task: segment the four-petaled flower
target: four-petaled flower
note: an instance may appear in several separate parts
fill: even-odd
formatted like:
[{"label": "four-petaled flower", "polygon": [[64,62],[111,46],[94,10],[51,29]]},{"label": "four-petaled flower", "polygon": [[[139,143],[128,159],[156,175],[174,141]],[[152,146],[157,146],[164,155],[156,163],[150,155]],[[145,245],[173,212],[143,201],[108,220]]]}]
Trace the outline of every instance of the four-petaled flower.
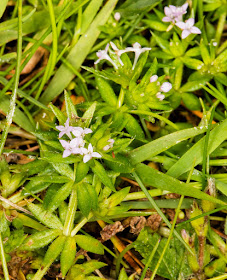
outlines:
[{"label": "four-petaled flower", "polygon": [[181,35],[182,39],[184,39],[192,33],[193,34],[201,34],[201,30],[198,28],[194,26],[195,20],[194,22],[194,18],[190,18],[185,22],[177,22],[176,25],[177,26],[181,29],[183,30]]},{"label": "four-petaled flower", "polygon": [[87,134],[92,133],[92,130],[88,128],[82,129],[84,128],[78,127],[73,127],[73,128],[72,132],[74,136],[79,137],[83,137]]},{"label": "four-petaled flower", "polygon": [[102,157],[99,153],[95,152],[93,152],[93,147],[91,143],[88,145],[88,149],[84,148],[81,148],[81,150],[84,156],[83,158],[83,162],[85,163],[92,159],[93,157],[97,158],[101,158]]},{"label": "four-petaled flower", "polygon": [[116,45],[112,42],[110,42],[110,44],[112,48],[115,52],[118,58],[119,63],[123,66],[124,65],[121,59],[120,58],[121,55],[127,51],[123,50],[119,50]]},{"label": "four-petaled flower", "polygon": [[71,133],[73,129],[73,127],[71,126],[69,126],[69,118],[68,118],[65,123],[64,125],[66,126],[56,126],[56,129],[62,132],[59,133],[59,138],[61,138],[65,133],[71,140],[72,138],[70,131]]},{"label": "four-petaled flower", "polygon": [[185,4],[179,7],[173,6],[174,5],[169,5],[169,7],[166,6],[164,9],[164,12],[166,16],[161,20],[164,22],[170,22],[175,23],[182,20],[182,16],[187,13],[188,3],[185,3]]},{"label": "four-petaled flower", "polygon": [[133,44],[133,47],[128,47],[123,51],[126,52],[134,52],[135,54],[134,62],[133,65],[132,70],[134,70],[136,64],[139,58],[139,57],[143,52],[151,50],[151,48],[146,48],[148,47],[141,48],[141,45],[137,42]]},{"label": "four-petaled flower", "polygon": [[101,60],[107,60],[117,69],[118,69],[117,65],[115,63],[110,57],[107,52],[108,52],[109,47],[109,43],[108,43],[105,48],[104,50],[100,50],[97,52],[96,53],[96,54],[98,58],[99,59],[95,61],[94,64],[98,64]]},{"label": "four-petaled flower", "polygon": [[82,154],[81,148],[78,147],[78,139],[76,138],[74,139],[69,142],[64,140],[60,140],[60,142],[64,149],[65,149],[63,153],[63,158],[70,156],[72,154]]}]

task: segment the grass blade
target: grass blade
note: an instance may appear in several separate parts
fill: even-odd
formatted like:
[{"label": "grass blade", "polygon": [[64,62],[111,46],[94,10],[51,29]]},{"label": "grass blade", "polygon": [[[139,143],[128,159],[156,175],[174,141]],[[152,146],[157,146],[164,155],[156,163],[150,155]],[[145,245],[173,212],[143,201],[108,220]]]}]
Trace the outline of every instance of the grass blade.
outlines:
[{"label": "grass blade", "polygon": [[182,141],[195,136],[203,133],[207,131],[205,127],[199,128],[201,127],[195,127],[193,128],[187,129],[175,132],[157,139],[134,150],[129,153],[129,155],[132,164],[136,164],[148,159],[151,157],[155,156],[168,149],[181,141]]},{"label": "grass blade", "polygon": [[[75,69],[78,69],[82,64],[98,37],[100,33],[99,27],[105,24],[114,8],[118,0],[109,0],[99,13],[91,24],[89,28],[83,36],[79,40],[73,48],[67,57],[67,60],[72,64]],[[74,75],[66,66],[62,65],[58,70],[40,99],[40,102],[46,104],[53,100],[57,96],[59,95],[70,82],[74,77]]]},{"label": "grass blade", "polygon": [[[180,158],[168,171],[167,174],[173,177],[177,178],[182,174],[190,170],[190,167],[195,157],[196,161],[195,165],[197,165],[201,163],[203,159],[203,149],[206,137],[205,136],[199,141]],[[227,120],[226,120],[221,123],[221,124],[217,126],[210,132],[208,145],[207,154],[208,155],[213,152],[216,148],[218,148],[221,143],[227,139]]]}]

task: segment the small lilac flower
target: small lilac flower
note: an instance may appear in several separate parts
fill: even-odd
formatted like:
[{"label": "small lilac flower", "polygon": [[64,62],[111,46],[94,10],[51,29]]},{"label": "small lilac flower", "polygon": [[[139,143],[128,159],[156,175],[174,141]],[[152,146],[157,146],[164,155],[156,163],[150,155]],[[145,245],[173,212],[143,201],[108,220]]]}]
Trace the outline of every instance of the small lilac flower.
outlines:
[{"label": "small lilac flower", "polygon": [[102,149],[105,151],[109,150],[109,149],[113,148],[113,145],[115,141],[114,139],[109,139],[107,142],[111,143],[107,145]]},{"label": "small lilac flower", "polygon": [[59,138],[61,138],[65,133],[71,140],[72,138],[70,131],[71,133],[73,129],[73,127],[71,126],[69,126],[69,118],[68,118],[65,123],[64,125],[66,126],[56,126],[56,130],[57,129],[62,132],[59,133]]},{"label": "small lilac flower", "polygon": [[117,21],[119,21],[121,17],[121,14],[118,12],[117,11],[114,15],[114,19]]},{"label": "small lilac flower", "polygon": [[102,157],[99,153],[95,152],[93,152],[93,147],[91,143],[88,145],[88,149],[84,148],[81,148],[81,150],[84,156],[83,158],[83,162],[85,163],[92,159],[93,157],[97,158],[101,158]]},{"label": "small lilac flower", "polygon": [[182,39],[184,39],[192,33],[193,34],[201,34],[201,30],[198,28],[194,26],[195,20],[194,22],[194,18],[190,18],[185,22],[177,22],[176,25],[177,26],[181,29],[183,30],[181,35]]},{"label": "small lilac flower", "polygon": [[78,145],[75,145],[75,142],[71,142],[76,139],[73,139],[73,140],[69,142],[64,140],[60,140],[60,142],[64,149],[65,149],[63,153],[63,158],[70,156],[72,154],[82,154],[81,149],[76,146]]},{"label": "small lilac flower", "polygon": [[73,127],[73,128],[72,132],[75,137],[83,137],[87,134],[92,133],[92,130],[88,128],[82,129],[84,128],[78,127]]},{"label": "small lilac flower", "polygon": [[150,83],[156,82],[158,78],[158,76],[156,75],[154,75],[150,77]]},{"label": "small lilac flower", "polygon": [[170,22],[175,23],[182,20],[182,16],[187,13],[188,3],[185,3],[185,4],[179,7],[173,6],[174,5],[169,5],[169,7],[166,6],[164,9],[164,12],[166,16],[161,20],[164,22]]},{"label": "small lilac flower", "polygon": [[143,52],[151,50],[151,48],[146,48],[148,47],[141,48],[141,45],[137,42],[133,44],[133,47],[128,47],[123,51],[126,52],[133,52],[135,53],[135,57],[133,65],[132,70],[134,70],[136,64],[139,58],[139,57]]},{"label": "small lilac flower", "polygon": [[160,92],[159,91],[156,95],[156,96],[160,101],[164,100],[165,96],[165,95]]},{"label": "small lilac flower", "polygon": [[168,82],[164,82],[161,86],[160,88],[161,92],[165,92],[165,93],[171,90],[172,88],[172,84]]},{"label": "small lilac flower", "polygon": [[117,65],[114,62],[110,57],[107,52],[108,52],[109,47],[109,43],[108,43],[105,48],[104,50],[100,50],[97,52],[96,53],[97,57],[98,55],[98,60],[95,61],[94,64],[98,64],[101,60],[105,60],[104,59],[109,61],[116,69],[118,69]]},{"label": "small lilac flower", "polygon": [[121,55],[127,51],[123,50],[119,50],[116,45],[112,42],[110,42],[110,44],[112,48],[115,52],[116,56],[117,55],[119,63],[123,66],[124,65],[121,59],[120,58]]}]

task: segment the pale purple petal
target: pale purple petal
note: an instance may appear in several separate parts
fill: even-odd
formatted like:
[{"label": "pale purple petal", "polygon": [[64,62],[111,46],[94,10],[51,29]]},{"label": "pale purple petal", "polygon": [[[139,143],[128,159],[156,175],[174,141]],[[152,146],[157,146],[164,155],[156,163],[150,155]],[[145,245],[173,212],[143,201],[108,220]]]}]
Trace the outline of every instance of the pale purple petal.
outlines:
[{"label": "pale purple petal", "polygon": [[186,12],[188,7],[188,3],[186,3],[182,5],[181,8],[185,15]]},{"label": "pale purple petal", "polygon": [[186,27],[186,23],[182,22],[177,22],[176,25],[178,27],[181,29],[185,29]]},{"label": "pale purple petal", "polygon": [[64,149],[68,149],[70,146],[69,142],[68,142],[64,140],[59,140],[59,141],[63,147]]},{"label": "pale purple petal", "polygon": [[85,156],[84,154],[83,161],[84,163],[88,162],[92,157],[90,154],[86,154]]},{"label": "pale purple petal", "polygon": [[65,131],[61,131],[59,134],[59,138],[61,138],[65,133]]},{"label": "pale purple petal", "polygon": [[94,64],[98,64],[101,60],[101,58],[100,58],[94,62]]},{"label": "pale purple petal", "polygon": [[83,155],[83,154],[80,148],[73,148],[71,152],[73,154],[79,154]]},{"label": "pale purple petal", "polygon": [[94,151],[91,155],[92,157],[101,158],[102,157],[99,153],[95,152]]},{"label": "pale purple petal", "polygon": [[80,127],[74,127],[72,131],[73,135],[77,137],[80,137],[83,132],[83,129]]},{"label": "pale purple petal", "polygon": [[89,153],[93,153],[93,147],[91,143],[89,143],[88,147],[88,151]]},{"label": "pale purple petal", "polygon": [[160,101],[164,100],[165,96],[165,95],[160,93],[159,91],[156,95],[156,96]]},{"label": "pale purple petal", "polygon": [[177,11],[177,7],[173,5],[169,5],[170,11],[171,9],[171,14],[175,13]]},{"label": "pale purple petal", "polygon": [[110,149],[111,148],[110,145],[107,145],[103,147],[103,150],[106,151]]},{"label": "pale purple petal", "polygon": [[109,139],[107,142],[111,143],[113,145],[115,141],[114,139]]},{"label": "pale purple petal", "polygon": [[172,84],[168,82],[164,82],[161,86],[160,89],[161,91],[166,93],[167,92],[171,90],[172,88]]},{"label": "pale purple petal", "polygon": [[117,11],[114,15],[114,19],[117,21],[119,21],[121,17],[121,14],[118,12]]},{"label": "pale purple petal", "polygon": [[87,128],[84,129],[84,134],[88,134],[93,132],[91,129]]},{"label": "pale purple petal", "polygon": [[115,44],[111,41],[110,44],[113,50],[117,52],[118,50],[119,52],[119,50]]},{"label": "pale purple petal", "polygon": [[137,42],[133,44],[133,48],[136,49],[141,49],[141,45]]},{"label": "pale purple petal", "polygon": [[81,149],[81,153],[85,155],[88,154],[88,150],[87,149],[82,147]]},{"label": "pale purple petal", "polygon": [[158,77],[157,75],[154,75],[150,77],[150,83],[155,82],[157,81]]},{"label": "pale purple petal", "polygon": [[190,35],[192,33],[187,29],[186,29],[182,31],[182,36],[181,34],[182,39],[184,39]]},{"label": "pale purple petal", "polygon": [[165,8],[164,6],[164,12],[167,17],[171,17],[172,16],[172,12],[170,8],[166,6]]},{"label": "pale purple petal", "polygon": [[173,20],[169,17],[163,17],[162,20],[164,22],[171,22]]},{"label": "pale purple petal", "polygon": [[198,28],[194,26],[190,28],[191,33],[196,34],[201,34],[201,30]]},{"label": "pale purple petal", "polygon": [[63,158],[67,157],[71,155],[71,151],[69,150],[65,150],[63,153],[63,157],[62,155]]},{"label": "pale purple petal", "polygon": [[108,43],[105,48],[105,49],[106,54],[109,48],[109,43]]},{"label": "pale purple petal", "polygon": [[189,18],[186,22],[186,26],[187,28],[191,28],[194,24],[195,22],[194,18]]},{"label": "pale purple petal", "polygon": [[56,126],[56,129],[60,131],[64,130],[66,128],[63,126]]}]

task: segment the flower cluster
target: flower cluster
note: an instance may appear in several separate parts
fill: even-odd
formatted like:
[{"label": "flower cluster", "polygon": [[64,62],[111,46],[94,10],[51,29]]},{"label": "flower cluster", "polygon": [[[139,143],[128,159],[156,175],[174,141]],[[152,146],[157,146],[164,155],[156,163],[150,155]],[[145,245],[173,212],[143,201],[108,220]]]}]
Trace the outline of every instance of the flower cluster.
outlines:
[{"label": "flower cluster", "polygon": [[157,82],[156,84],[161,87],[159,88],[159,92],[156,95],[156,96],[161,102],[165,97],[165,95],[161,92],[165,93],[169,92],[172,88],[172,84],[168,82],[165,82],[161,84],[163,85],[160,85],[160,82],[156,81],[158,80],[158,76],[156,75],[152,75],[150,79],[150,83]]},{"label": "flower cluster", "polygon": [[201,30],[198,28],[194,26],[195,20],[194,22],[194,18],[190,18],[184,22],[182,20],[183,15],[187,13],[188,3],[185,3],[185,4],[179,7],[173,6],[174,5],[169,5],[169,7],[165,7],[164,9],[165,17],[163,17],[162,21],[165,22],[170,22],[173,24],[174,24],[182,30],[182,34],[181,36],[183,40],[191,34],[201,34]]},{"label": "flower cluster", "polygon": [[[63,156],[63,158],[70,156],[71,154],[76,155],[82,155],[83,157],[83,162],[85,163],[92,159],[93,157],[97,158],[101,158],[102,156],[97,152],[95,152],[91,143],[89,143],[87,148],[85,148],[86,142],[84,139],[85,135],[88,134],[92,133],[92,130],[88,128],[74,127],[69,125],[69,117],[63,126],[56,126],[56,129],[60,131],[59,136],[59,138],[63,137],[66,134],[70,140],[70,141],[63,140],[59,140],[61,144],[64,149]],[[72,137],[75,136],[74,138]]]},{"label": "flower cluster", "polygon": [[[151,50],[151,48],[142,48],[140,44],[137,42],[133,44],[133,47],[128,47],[123,50],[119,50],[116,45],[112,42],[110,42],[110,44],[112,48],[117,56],[119,62],[122,66],[124,65],[120,57],[123,53],[130,52],[134,52],[135,54],[134,62],[133,65],[132,69],[133,71],[140,56],[143,52]],[[107,60],[113,65],[115,69],[118,69],[118,67],[108,54],[109,47],[109,43],[108,42],[104,50],[100,50],[95,54],[98,56],[98,60],[97,60],[93,63],[96,64],[100,62],[102,60]]]}]

